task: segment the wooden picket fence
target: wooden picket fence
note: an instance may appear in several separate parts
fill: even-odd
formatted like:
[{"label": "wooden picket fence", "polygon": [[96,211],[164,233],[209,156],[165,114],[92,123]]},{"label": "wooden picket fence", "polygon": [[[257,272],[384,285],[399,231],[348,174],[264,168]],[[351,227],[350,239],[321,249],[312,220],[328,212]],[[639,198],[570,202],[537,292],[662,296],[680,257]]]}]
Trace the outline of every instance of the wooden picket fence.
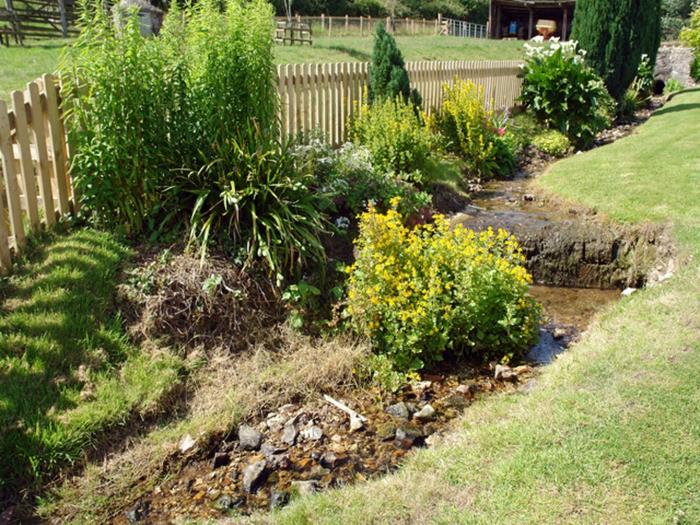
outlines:
[{"label": "wooden picket fence", "polygon": [[[13,91],[11,108],[0,99],[0,274],[10,270],[13,257],[20,253],[29,235],[54,224],[61,218],[76,211],[78,203],[68,171],[70,151],[60,104],[60,90],[57,80],[50,74],[28,84],[25,91]],[[345,142],[347,124],[365,100],[368,81],[368,63],[363,63],[283,65],[278,67],[278,84],[281,104],[280,115],[282,134],[288,136],[319,129],[333,146]],[[407,62],[412,88],[417,88],[423,99],[424,107],[429,114],[438,110],[442,103],[443,86],[459,79],[470,79],[484,87],[487,103],[495,108],[509,108],[514,106],[520,93],[519,62],[469,61],[431,62]]]},{"label": "wooden picket fence", "polygon": [[45,75],[41,78],[28,84],[26,90],[12,92],[12,108],[0,99],[0,154],[1,182],[4,189],[0,194],[0,273],[5,273],[11,268],[13,251],[17,255],[25,245],[27,234],[36,232],[43,227],[50,227],[62,216],[74,209],[74,199],[71,182],[68,176],[68,149],[60,106],[60,97],[58,83],[52,75]]},{"label": "wooden picket fence", "polygon": [[[278,87],[280,95],[282,131],[287,137],[319,129],[334,146],[346,141],[347,124],[366,100],[369,63],[339,63],[335,64],[290,64],[278,66]],[[455,80],[471,80],[484,87],[485,100],[496,109],[504,109],[514,107],[521,92],[522,82],[518,75],[521,63],[517,61],[420,61],[406,63],[412,88],[417,89],[423,98],[423,106],[429,114],[441,108],[444,84],[453,85]]]}]

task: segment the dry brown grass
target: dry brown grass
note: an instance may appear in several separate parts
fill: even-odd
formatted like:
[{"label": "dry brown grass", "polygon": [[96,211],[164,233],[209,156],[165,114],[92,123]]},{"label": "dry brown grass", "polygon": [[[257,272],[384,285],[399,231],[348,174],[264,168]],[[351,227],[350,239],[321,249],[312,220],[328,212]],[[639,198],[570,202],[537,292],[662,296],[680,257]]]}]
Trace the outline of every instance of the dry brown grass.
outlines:
[{"label": "dry brown grass", "polygon": [[131,331],[134,336],[190,347],[225,348],[238,351],[248,348],[260,338],[262,332],[268,329],[282,318],[285,310],[279,299],[279,292],[268,278],[243,272],[227,259],[213,256],[203,261],[188,254],[178,254],[168,260],[159,254],[139,261],[129,273],[129,277],[120,288],[121,307],[132,326]]},{"label": "dry brown grass", "polygon": [[[360,341],[344,339],[318,340],[300,335],[283,326],[276,326],[269,336],[247,352],[233,356],[225,349],[212,350],[207,358],[201,353],[201,365],[191,380],[187,415],[182,419],[134,438],[133,443],[121,452],[96,460],[87,466],[82,475],[66,481],[40,509],[42,517],[53,523],[103,523],[119,514],[142,494],[153,488],[166,476],[175,475],[189,459],[206,455],[216,441],[241,421],[255,418],[273,408],[289,402],[302,402],[316,397],[325,392],[340,394],[355,384],[353,370],[369,351],[368,345]],[[178,441],[186,433],[197,439],[196,451],[184,458],[177,450]],[[195,352],[190,358],[194,362],[199,358]]]}]

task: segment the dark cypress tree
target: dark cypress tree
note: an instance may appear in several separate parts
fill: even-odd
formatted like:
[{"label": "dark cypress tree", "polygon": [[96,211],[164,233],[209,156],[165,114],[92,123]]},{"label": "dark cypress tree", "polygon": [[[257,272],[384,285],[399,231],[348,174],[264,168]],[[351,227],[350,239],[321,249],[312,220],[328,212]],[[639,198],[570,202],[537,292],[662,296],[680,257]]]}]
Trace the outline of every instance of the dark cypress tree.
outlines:
[{"label": "dark cypress tree", "polygon": [[581,47],[587,51],[589,63],[603,78],[610,93],[614,98],[619,99],[634,79],[642,54],[648,54],[653,65],[655,61],[661,38],[661,0],[577,0],[572,38],[579,41]]},{"label": "dark cypress tree", "polygon": [[394,38],[386,30],[383,24],[379,24],[376,31],[369,73],[369,94],[370,102],[380,99],[402,97],[407,101],[411,97],[409,79],[405,66],[404,60]]}]

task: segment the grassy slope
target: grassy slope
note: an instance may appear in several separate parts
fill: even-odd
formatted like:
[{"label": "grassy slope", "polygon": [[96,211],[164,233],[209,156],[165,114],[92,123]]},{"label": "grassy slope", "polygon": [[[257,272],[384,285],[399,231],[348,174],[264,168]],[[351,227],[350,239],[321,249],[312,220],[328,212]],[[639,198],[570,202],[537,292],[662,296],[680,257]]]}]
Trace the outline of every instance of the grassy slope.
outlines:
[{"label": "grassy slope", "polygon": [[88,230],[82,230],[62,236],[56,236],[0,287],[0,494],[30,485],[55,472],[57,468],[77,459],[100,433],[109,427],[152,409],[177,381],[178,361],[166,355],[155,357],[141,353],[127,343],[119,322],[110,314],[115,290],[117,269],[128,250],[109,235]]},{"label": "grassy slope", "polygon": [[[539,180],[544,188],[596,208],[618,220],[671,222],[682,250],[691,260],[670,281],[621,301],[599,318],[578,345],[545,370],[532,394],[488,399],[472,407],[447,442],[440,447],[418,453],[400,472],[381,480],[303,499],[272,517],[274,522],[289,524],[312,523],[364,524],[371,523],[509,523],[518,524],[605,523],[609,524],[700,523],[700,263],[700,148],[696,145],[700,127],[700,92],[679,95],[635,134],[612,145],[560,162]],[[266,522],[272,518],[260,516],[252,521]]]},{"label": "grassy slope", "polygon": [[[414,37],[397,37],[398,42],[407,60],[503,60],[520,58],[522,54],[522,42],[516,42],[429,36],[418,36]],[[56,68],[65,41],[57,39],[32,42],[25,48],[14,46],[8,48],[0,46],[0,98],[8,101],[10,92],[15,89],[21,89],[28,82]],[[368,37],[340,37],[334,38],[318,37],[313,46],[276,46],[277,62],[284,63],[368,61],[371,53],[372,39]]]}]

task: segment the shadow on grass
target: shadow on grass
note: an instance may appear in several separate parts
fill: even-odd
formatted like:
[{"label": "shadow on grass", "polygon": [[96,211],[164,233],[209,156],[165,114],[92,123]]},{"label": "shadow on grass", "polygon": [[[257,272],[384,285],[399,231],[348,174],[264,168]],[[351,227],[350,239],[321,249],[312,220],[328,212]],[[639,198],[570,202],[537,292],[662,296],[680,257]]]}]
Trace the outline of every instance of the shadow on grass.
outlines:
[{"label": "shadow on grass", "polygon": [[368,53],[342,45],[332,45],[327,47],[327,49],[338,51],[346,54],[359,61],[369,61],[371,57],[370,53]]},{"label": "shadow on grass", "polygon": [[0,445],[0,500],[17,497],[17,491],[29,487],[53,472],[60,465],[74,460],[84,443],[85,434],[78,429],[65,429],[60,414],[76,406],[84,380],[77,371],[85,363],[97,370],[117,364],[127,356],[126,345],[118,327],[109,324],[117,270],[127,250],[108,235],[88,230],[82,230],[63,236],[57,236],[44,248],[39,248],[18,272],[4,283],[0,291]]},{"label": "shadow on grass", "polygon": [[652,116],[659,116],[667,114],[680,112],[689,110],[700,109],[700,103],[691,103],[687,104],[679,104],[672,106],[667,106],[656,111]]}]

